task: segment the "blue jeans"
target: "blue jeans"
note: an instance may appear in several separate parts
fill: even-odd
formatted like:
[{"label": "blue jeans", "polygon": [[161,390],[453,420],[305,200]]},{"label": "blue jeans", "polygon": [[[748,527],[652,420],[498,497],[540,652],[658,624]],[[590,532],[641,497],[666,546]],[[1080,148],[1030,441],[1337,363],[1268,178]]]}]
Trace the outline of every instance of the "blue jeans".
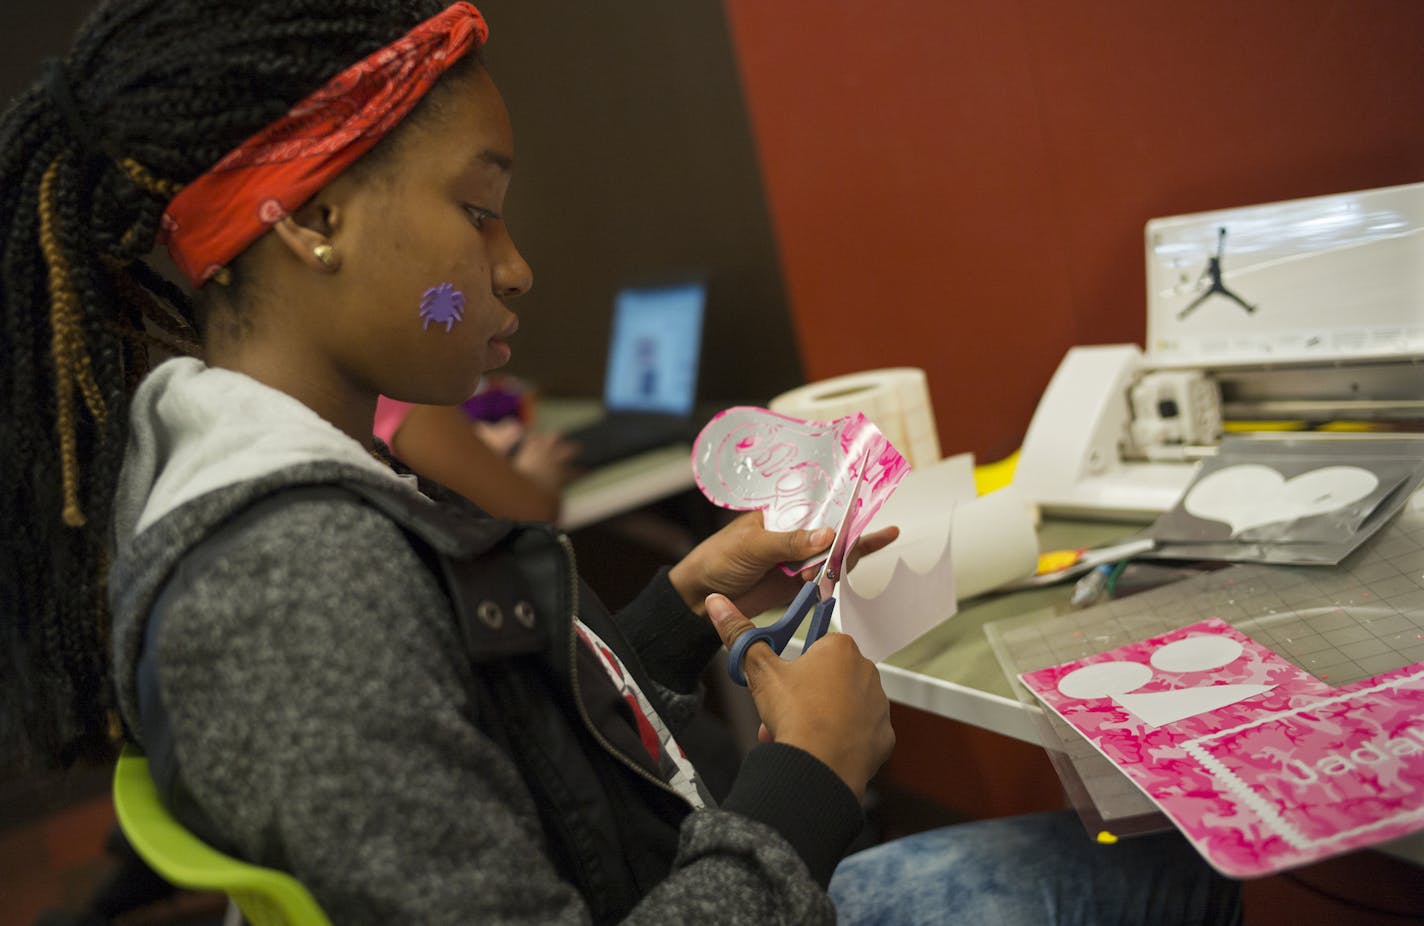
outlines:
[{"label": "blue jeans", "polygon": [[875,924],[974,924],[978,926],[1086,926],[1090,924],[1151,924],[1155,926],[1198,926],[1240,923],[1239,885],[1215,873],[1176,831],[1124,839],[1111,846],[1092,842],[1074,813],[1065,811],[974,822],[925,832],[884,844],[843,859],[828,887],[843,925],[860,926]]}]

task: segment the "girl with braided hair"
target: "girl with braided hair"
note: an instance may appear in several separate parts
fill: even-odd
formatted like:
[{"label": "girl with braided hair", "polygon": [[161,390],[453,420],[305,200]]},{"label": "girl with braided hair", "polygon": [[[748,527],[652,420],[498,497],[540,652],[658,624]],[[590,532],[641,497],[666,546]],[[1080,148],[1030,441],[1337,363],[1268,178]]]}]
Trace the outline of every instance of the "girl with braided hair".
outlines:
[{"label": "girl with braided hair", "polygon": [[[150,348],[188,355],[199,351],[198,319],[205,304],[241,305],[241,285],[228,270],[218,275],[224,293],[206,287],[191,300],[144,262],[155,243],[165,206],[182,188],[181,178],[195,178],[259,126],[277,117],[348,58],[358,58],[417,17],[420,4],[347,0],[327,5],[333,15],[312,19],[303,4],[115,3],[103,5],[80,34],[66,62],[48,62],[43,79],[15,101],[0,123],[0,290],[6,343],[3,478],[7,529],[0,558],[5,598],[4,639],[13,670],[2,673],[4,742],[25,744],[9,755],[66,761],[106,751],[116,718],[103,650],[108,636],[104,582],[109,515],[128,431],[127,398],[146,370]],[[236,98],[233,87],[249,88],[249,99]]]},{"label": "girl with braided hair", "polygon": [[[1137,904],[1146,922],[1202,922],[1231,916],[1237,897],[1177,840],[1140,843],[1128,857],[1064,849],[1073,824],[1059,816],[934,834],[840,860],[862,823],[858,798],[894,743],[878,674],[846,635],[830,634],[793,662],[753,646],[744,664],[766,733],[728,787],[710,788],[698,772],[696,680],[712,655],[752,626],[742,615],[785,603],[798,585],[774,567],[826,548],[831,531],[774,533],[745,516],[657,575],[629,607],[611,615],[579,580],[568,541],[547,525],[497,521],[398,468],[371,436],[377,398],[451,406],[472,394],[481,373],[507,362],[519,321],[510,306],[533,280],[500,215],[513,164],[513,134],[500,96],[477,56],[488,30],[474,5],[426,0],[109,0],[84,25],[71,52],[0,119],[0,298],[7,342],[4,431],[4,737],[36,762],[103,756],[119,731],[146,752],[162,800],[188,828],[226,852],[295,874],[336,922],[833,922],[828,882],[848,919],[976,917],[989,908],[1030,923],[1071,894],[1080,919]],[[1055,868],[1015,891],[999,874],[1028,843]],[[156,244],[167,250],[178,285],[147,262]],[[892,540],[893,530],[862,540],[862,553]]]}]

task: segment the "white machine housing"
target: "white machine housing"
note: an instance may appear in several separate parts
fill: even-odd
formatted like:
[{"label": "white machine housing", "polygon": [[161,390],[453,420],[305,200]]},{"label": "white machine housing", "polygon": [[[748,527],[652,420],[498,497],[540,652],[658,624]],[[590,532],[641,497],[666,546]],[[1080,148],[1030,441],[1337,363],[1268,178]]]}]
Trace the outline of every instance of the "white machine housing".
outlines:
[{"label": "white machine housing", "polygon": [[1271,421],[1362,421],[1415,432],[1424,412],[1424,182],[1414,184],[1150,220],[1146,226],[1147,350],[1128,344],[1073,347],[1055,372],[1033,416],[1015,472],[1014,485],[1050,514],[1149,521],[1174,506],[1202,458],[1212,453],[1228,420],[1232,431],[1271,433]]}]

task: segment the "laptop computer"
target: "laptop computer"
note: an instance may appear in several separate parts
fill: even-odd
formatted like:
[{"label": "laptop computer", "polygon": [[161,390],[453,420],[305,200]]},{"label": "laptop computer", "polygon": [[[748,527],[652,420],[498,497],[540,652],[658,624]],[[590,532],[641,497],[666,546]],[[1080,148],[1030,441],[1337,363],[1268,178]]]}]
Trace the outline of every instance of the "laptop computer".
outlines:
[{"label": "laptop computer", "polygon": [[606,415],[598,421],[568,432],[565,437],[581,445],[576,463],[587,470],[661,446],[692,439],[706,292],[701,281],[667,285],[623,288],[616,294],[603,397]]}]

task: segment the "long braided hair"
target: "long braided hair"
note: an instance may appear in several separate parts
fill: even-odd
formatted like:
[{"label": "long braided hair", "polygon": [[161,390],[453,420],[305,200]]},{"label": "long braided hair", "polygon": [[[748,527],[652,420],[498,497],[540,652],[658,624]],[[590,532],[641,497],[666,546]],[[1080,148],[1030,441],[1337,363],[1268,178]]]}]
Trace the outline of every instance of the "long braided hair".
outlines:
[{"label": "long braided hair", "polygon": [[435,0],[108,0],[83,25],[71,51],[0,116],[0,316],[3,320],[3,378],[0,382],[0,677],[0,766],[31,767],[108,756],[114,740],[105,575],[109,514],[127,436],[127,404],[155,346],[171,352],[197,350],[199,307],[212,286],[235,285],[231,277],[208,283],[192,300],[148,265],[165,205],[184,185],[338,72],[403,34],[444,7]]}]

